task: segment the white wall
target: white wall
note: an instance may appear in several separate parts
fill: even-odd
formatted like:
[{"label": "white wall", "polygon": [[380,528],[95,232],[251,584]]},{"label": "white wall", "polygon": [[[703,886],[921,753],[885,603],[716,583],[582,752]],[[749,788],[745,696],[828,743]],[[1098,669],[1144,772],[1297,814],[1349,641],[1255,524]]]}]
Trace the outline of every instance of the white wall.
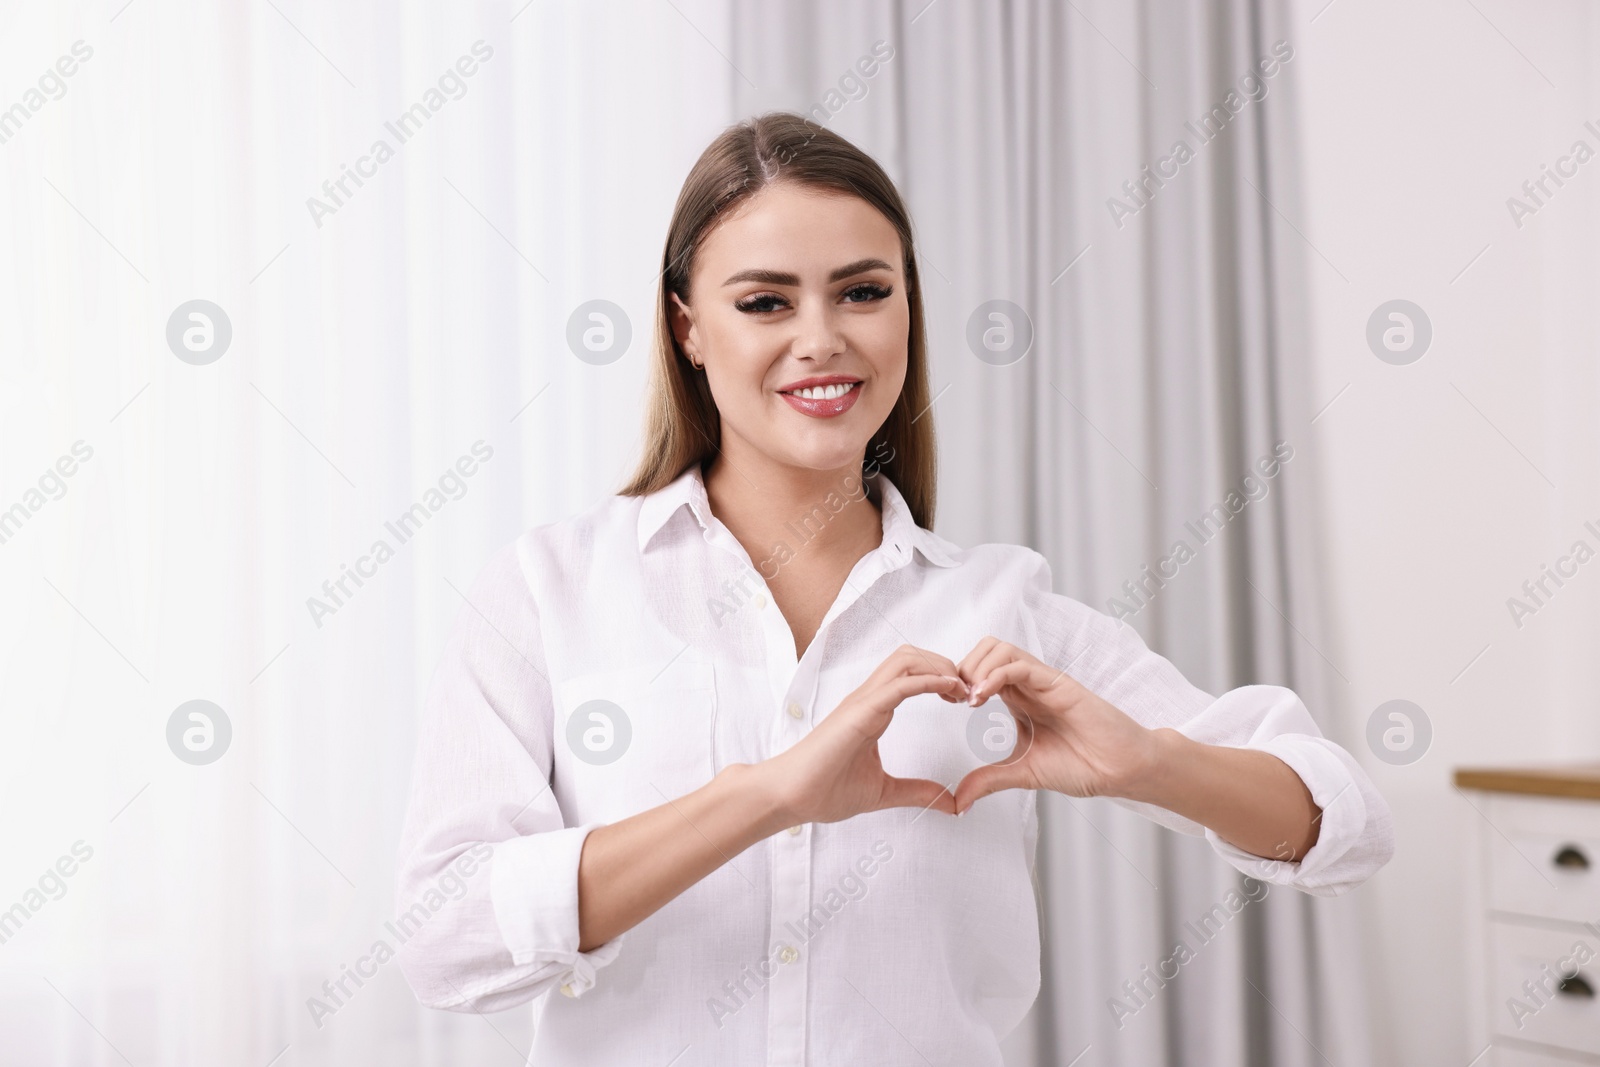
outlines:
[{"label": "white wall", "polygon": [[[1398,849],[1394,861],[1364,889],[1376,976],[1368,985],[1385,1063],[1463,1065],[1475,1058],[1464,1013],[1477,1009],[1467,972],[1469,846],[1480,817],[1450,782],[1457,766],[1593,760],[1600,756],[1600,685],[1593,654],[1600,631],[1600,560],[1589,563],[1518,629],[1506,601],[1580,537],[1600,545],[1581,525],[1600,518],[1597,468],[1596,222],[1600,193],[1599,154],[1518,229],[1505,202],[1581,138],[1600,154],[1600,135],[1583,128],[1588,119],[1600,130],[1600,11],[1578,0],[1524,5],[1503,0],[1309,1],[1298,8],[1307,218],[1295,221],[1312,245],[1314,352],[1323,398],[1336,401],[1316,421],[1316,455],[1327,480],[1331,576],[1339,622],[1338,651],[1329,653],[1350,680],[1350,706],[1362,720],[1384,700],[1403,696],[1423,706],[1436,732],[1426,757],[1404,768],[1368,761],[1397,818]],[[1422,360],[1403,368],[1378,361],[1365,344],[1365,321],[1378,304],[1403,296],[1430,316],[1435,338]]]}]

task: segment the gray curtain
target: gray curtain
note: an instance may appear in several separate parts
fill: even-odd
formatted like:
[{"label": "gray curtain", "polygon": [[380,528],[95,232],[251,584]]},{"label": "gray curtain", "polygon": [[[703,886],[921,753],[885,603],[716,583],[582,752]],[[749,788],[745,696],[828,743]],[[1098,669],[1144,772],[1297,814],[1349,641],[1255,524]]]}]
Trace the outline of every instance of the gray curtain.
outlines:
[{"label": "gray curtain", "polygon": [[[1323,626],[1314,417],[1330,398],[1312,395],[1302,299],[1307,271],[1334,269],[1300,236],[1294,89],[1299,40],[1278,0],[1138,3],[928,0],[879,5],[734,0],[729,74],[739,115],[777,108],[808,112],[879,158],[911,201],[925,281],[941,466],[939,532],[963,544],[1004,540],[1032,545],[1052,560],[1057,590],[1108,612],[1117,597],[1146,641],[1209,693],[1257,682],[1293,687],[1331,738],[1353,748],[1351,695]],[[1358,963],[1362,949],[1356,902],[1271,890],[1202,946],[1187,928],[1242,881],[1202,840],[1170,833],[1111,803],[1043,796],[1038,875],[1044,937],[1044,986],[1033,1014],[1007,1042],[1013,1065],[1371,1063]],[[993,299],[1014,303],[1033,338],[1025,354],[982,357],[967,343],[973,312]],[[1141,1001],[1123,987],[1171,956],[1179,938],[1192,949],[1175,978]],[[1209,539],[1187,525],[1220,504],[1233,516]],[[1254,470],[1281,443],[1294,451],[1270,479]],[[1192,554],[1168,559],[1180,540]]]}]

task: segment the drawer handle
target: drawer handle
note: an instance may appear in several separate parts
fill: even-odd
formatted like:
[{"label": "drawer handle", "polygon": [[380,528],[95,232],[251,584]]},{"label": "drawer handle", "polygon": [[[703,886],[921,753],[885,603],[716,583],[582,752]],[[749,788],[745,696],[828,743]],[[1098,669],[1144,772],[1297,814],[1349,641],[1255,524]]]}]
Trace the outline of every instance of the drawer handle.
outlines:
[{"label": "drawer handle", "polygon": [[1580,974],[1574,974],[1563,979],[1556,987],[1558,993],[1562,995],[1592,999],[1595,997],[1595,991],[1592,985]]},{"label": "drawer handle", "polygon": [[1553,863],[1558,867],[1577,870],[1588,870],[1591,862],[1581,849],[1573,845],[1564,845],[1558,850],[1553,859]]}]

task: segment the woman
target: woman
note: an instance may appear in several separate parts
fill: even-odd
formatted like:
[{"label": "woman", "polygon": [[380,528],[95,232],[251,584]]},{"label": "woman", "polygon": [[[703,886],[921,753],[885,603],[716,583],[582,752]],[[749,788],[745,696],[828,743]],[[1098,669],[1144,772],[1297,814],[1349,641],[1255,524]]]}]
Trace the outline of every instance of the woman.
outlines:
[{"label": "woman", "polygon": [[919,280],[909,219],[894,185],[871,159],[824,127],[779,112],[727,129],[696,162],[677,203],[664,254],[644,459],[627,487],[579,516],[530,530],[491,562],[469,595],[429,694],[401,857],[402,967],[425,1005],[490,1012],[539,998],[533,1064],[999,1064],[999,1040],[1021,1020],[1038,990],[1040,949],[1032,880],[1036,789],[1115,798],[1173,828],[1206,835],[1224,860],[1264,881],[1330,896],[1356,886],[1389,859],[1393,840],[1386,805],[1349,754],[1323,738],[1293,691],[1250,685],[1213,699],[1146,647],[1133,629],[1053,591],[1047,562],[1027,547],[991,544],[963,550],[933,534],[934,453]]}]

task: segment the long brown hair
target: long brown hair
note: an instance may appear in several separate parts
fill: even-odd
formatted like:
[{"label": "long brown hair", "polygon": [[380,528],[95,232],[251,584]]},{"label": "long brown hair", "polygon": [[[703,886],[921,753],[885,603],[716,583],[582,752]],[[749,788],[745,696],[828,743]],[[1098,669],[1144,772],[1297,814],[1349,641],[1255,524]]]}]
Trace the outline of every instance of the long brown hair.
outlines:
[{"label": "long brown hair", "polygon": [[686,178],[675,206],[664,249],[655,312],[655,336],[646,408],[643,450],[638,466],[620,495],[646,495],[665,487],[693,464],[707,462],[720,448],[720,420],[705,374],[692,369],[672,332],[669,293],[689,303],[690,279],[698,246],[723,215],[765,187],[781,180],[857,196],[877,208],[894,226],[901,241],[909,314],[907,366],[903,389],[885,423],[874,434],[865,465],[882,468],[905,499],[917,524],[931,529],[935,507],[936,455],[929,396],[923,302],[909,215],[893,182],[871,157],[839,135],[802,116],[786,112],[770,112],[729,127],[706,148]]}]

